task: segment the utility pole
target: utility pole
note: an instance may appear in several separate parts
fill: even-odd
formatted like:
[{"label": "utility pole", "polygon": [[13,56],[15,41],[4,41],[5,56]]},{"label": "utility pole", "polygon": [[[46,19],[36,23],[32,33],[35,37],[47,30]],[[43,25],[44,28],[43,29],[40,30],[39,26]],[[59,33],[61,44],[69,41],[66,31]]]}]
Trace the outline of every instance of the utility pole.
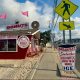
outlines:
[{"label": "utility pole", "polygon": [[[71,45],[71,30],[69,30],[69,41]],[[70,19],[69,17],[69,21],[70,23]]]}]

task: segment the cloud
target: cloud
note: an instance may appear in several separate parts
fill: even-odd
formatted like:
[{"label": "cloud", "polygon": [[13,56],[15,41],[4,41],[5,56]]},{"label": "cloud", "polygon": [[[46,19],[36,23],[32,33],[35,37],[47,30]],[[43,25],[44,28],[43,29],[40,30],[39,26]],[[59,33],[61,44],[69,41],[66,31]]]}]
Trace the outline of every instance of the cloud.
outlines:
[{"label": "cloud", "polygon": [[[71,35],[72,39],[76,38],[80,38],[80,17],[78,17],[72,18],[71,16],[71,21],[75,21],[74,22],[75,29],[73,30],[71,30],[71,33],[72,37]],[[56,27],[55,30],[56,37],[55,35],[55,40],[63,39],[63,31],[60,31],[59,28],[59,22],[62,22],[62,18],[60,16],[57,21]],[[69,39],[69,31],[67,29],[65,32],[65,39]],[[56,16],[55,20],[55,22],[57,18]],[[68,20],[67,19],[67,21],[68,21]]]},{"label": "cloud", "polygon": [[74,17],[76,18],[71,18],[71,21],[75,21],[74,22],[75,25],[74,25],[76,29],[79,27],[80,27],[80,17]]},{"label": "cloud", "polygon": [[[39,21],[40,25],[40,29],[46,29],[44,28],[48,29],[49,21],[52,17],[52,12],[53,8],[47,5],[41,6],[39,6],[32,2],[28,1],[27,1],[24,3],[19,3],[15,1],[17,0],[0,0],[0,6],[1,10],[0,8],[0,13],[6,13],[7,15],[7,19],[3,20],[5,19],[0,19],[0,26],[1,30],[5,30],[7,24],[8,25],[16,23],[15,22],[15,20],[19,20],[21,23],[25,22],[29,22],[31,28],[31,23],[34,21]],[[21,14],[21,11],[29,11],[29,17],[26,17]],[[42,11],[44,12],[41,12]]]},{"label": "cloud", "polygon": [[[53,7],[49,6],[50,5],[45,4],[41,6],[36,4],[35,2],[31,2],[28,0],[24,3],[19,3],[15,1],[17,0],[0,0],[0,13],[6,13],[7,15],[7,19],[0,19],[0,30],[5,30],[6,26],[12,24],[16,23],[15,22],[15,20],[19,20],[21,22],[19,23],[29,22],[30,27],[31,27],[31,23],[34,21],[39,21],[40,25],[40,29],[41,31],[45,31],[45,30],[49,29],[49,22],[52,18],[53,12]],[[80,18],[78,17],[74,17],[76,18],[71,18],[71,21],[74,21],[76,29],[74,30],[72,30],[72,38],[79,38],[80,34],[79,28],[80,30],[79,26],[80,28]],[[62,31],[59,31],[59,22],[62,22],[62,18],[60,17],[59,16],[58,21],[57,19],[57,15],[54,22],[56,22],[56,20],[57,20],[56,26],[55,31],[56,37],[55,35],[55,40],[62,39],[63,39],[63,35]],[[21,11],[29,11],[29,17],[23,16],[21,13]],[[69,33],[67,30],[66,32],[65,36],[66,34],[66,39],[69,39]],[[59,34],[57,33],[60,32]]]},{"label": "cloud", "polygon": [[0,0],[2,2],[0,6],[1,10],[0,8],[0,13],[6,13],[7,15],[7,19],[0,19],[0,26],[4,26],[3,25],[5,26],[11,24],[13,24],[15,19],[17,19],[18,15],[17,14],[19,11],[19,4],[13,0]]},{"label": "cloud", "polygon": [[[12,14],[20,12],[19,11],[19,9],[20,5],[16,2],[13,0],[2,0],[4,1],[2,5],[3,5],[4,8],[6,8],[6,11]],[[13,16],[14,16],[14,15],[13,14]]]},{"label": "cloud", "polygon": [[[80,30],[78,29],[74,29],[76,30],[72,30],[71,33],[71,37],[72,39],[79,38],[80,38]],[[55,32],[55,39],[56,41],[60,39],[63,40],[63,31],[58,31],[60,32]],[[69,39],[69,31],[67,29],[65,32],[65,39]]]}]

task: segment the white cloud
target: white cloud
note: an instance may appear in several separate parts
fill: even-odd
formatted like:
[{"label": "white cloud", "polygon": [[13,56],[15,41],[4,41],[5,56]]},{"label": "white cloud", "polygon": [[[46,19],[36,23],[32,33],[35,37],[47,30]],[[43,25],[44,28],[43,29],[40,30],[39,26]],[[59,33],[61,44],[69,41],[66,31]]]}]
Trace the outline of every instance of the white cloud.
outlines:
[{"label": "white cloud", "polygon": [[[75,29],[74,30],[71,30],[71,34],[72,36],[71,36],[73,40],[74,38],[80,38],[80,18],[79,17],[71,18],[71,21],[74,21],[74,26],[75,26]],[[58,35],[56,36],[57,39],[56,40],[58,40],[58,39],[63,39],[63,31],[59,31],[59,22],[62,22],[62,19],[61,18],[59,18],[56,25],[56,29],[55,30],[56,33],[55,34]],[[69,31],[67,30],[65,31],[65,39],[69,39]],[[58,37],[57,37],[58,36]]]},{"label": "white cloud", "polygon": [[76,18],[71,18],[71,21],[74,21],[75,26],[76,30],[79,26],[80,28],[80,17],[74,17]]},{"label": "white cloud", "polygon": [[[7,13],[7,19],[6,20],[0,19],[0,26],[1,26],[4,26],[3,27],[2,29],[2,27],[1,28],[3,31],[4,29],[3,29],[4,27],[5,28],[5,25],[14,24],[16,19],[20,21],[21,22],[29,22],[31,25],[31,21],[32,22],[36,20],[39,21],[40,25],[40,28],[43,28],[41,29],[45,28],[49,29],[48,28],[47,26],[50,24],[48,23],[49,21],[52,17],[52,12],[53,8],[47,5],[44,5],[43,10],[43,14],[39,13],[38,10],[39,12],[42,8],[42,6],[39,6],[32,2],[28,1],[27,1],[24,3],[19,3],[14,0],[0,0],[0,6],[1,10],[0,8],[0,13]],[[29,11],[29,17],[23,16],[21,13],[21,11]]]},{"label": "white cloud", "polygon": [[49,13],[52,14],[53,10],[53,8],[46,4],[45,6],[44,4],[44,8],[43,13],[46,14],[44,13],[49,14]]},{"label": "white cloud", "polygon": [[[76,30],[72,30],[71,33],[71,37],[72,39],[79,38],[80,38],[80,30],[78,29],[74,29]],[[55,39],[58,40],[60,39],[63,40],[63,31],[59,31],[58,34],[56,31],[55,36],[56,34]],[[65,39],[69,39],[69,31],[67,29],[65,32]]]},{"label": "white cloud", "polygon": [[19,11],[19,9],[20,5],[16,2],[13,0],[3,0],[4,2],[2,4],[5,9],[6,7],[6,11],[10,13],[14,16],[13,14],[16,13],[20,12]]},{"label": "white cloud", "polygon": [[76,18],[71,18],[72,20],[76,22],[80,22],[80,18],[78,17],[74,17]]}]

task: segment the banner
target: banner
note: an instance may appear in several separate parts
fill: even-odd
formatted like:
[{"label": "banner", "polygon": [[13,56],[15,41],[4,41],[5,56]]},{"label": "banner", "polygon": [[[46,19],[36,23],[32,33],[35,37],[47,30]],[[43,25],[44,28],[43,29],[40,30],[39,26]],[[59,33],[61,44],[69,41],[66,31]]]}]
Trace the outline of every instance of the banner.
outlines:
[{"label": "banner", "polygon": [[0,14],[0,18],[2,19],[6,19],[7,16],[6,13],[2,13],[4,14]]}]

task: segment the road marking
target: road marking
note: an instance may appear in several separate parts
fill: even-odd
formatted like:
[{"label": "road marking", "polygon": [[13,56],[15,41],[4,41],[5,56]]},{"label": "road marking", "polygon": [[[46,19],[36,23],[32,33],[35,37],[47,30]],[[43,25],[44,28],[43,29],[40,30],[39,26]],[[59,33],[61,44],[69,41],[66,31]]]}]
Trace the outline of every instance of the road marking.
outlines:
[{"label": "road marking", "polygon": [[38,61],[36,64],[36,65],[35,69],[34,69],[30,80],[32,80],[36,72],[39,65],[39,63],[43,56],[44,52],[43,52]]}]

